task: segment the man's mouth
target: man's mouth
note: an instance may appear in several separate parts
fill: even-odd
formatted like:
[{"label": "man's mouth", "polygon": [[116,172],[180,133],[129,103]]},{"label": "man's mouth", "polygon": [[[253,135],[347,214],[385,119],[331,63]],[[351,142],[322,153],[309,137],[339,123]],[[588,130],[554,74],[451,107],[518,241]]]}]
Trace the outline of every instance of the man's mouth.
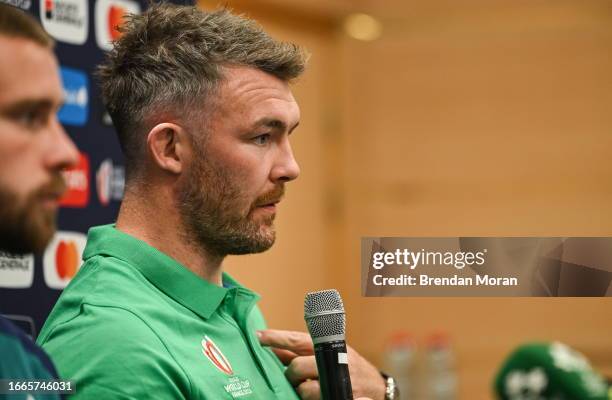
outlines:
[{"label": "man's mouth", "polygon": [[42,193],[40,196],[41,201],[44,208],[48,208],[53,209],[57,208],[64,192],[63,191],[59,192],[52,192]]},{"label": "man's mouth", "polygon": [[276,193],[275,192],[276,196],[267,196],[267,198],[263,198],[260,202],[256,203],[255,210],[259,211],[270,216],[270,217],[274,217],[277,211],[277,204],[281,201],[282,193]]},{"label": "man's mouth", "polygon": [[276,204],[279,202],[277,201],[273,202],[271,202],[266,204],[262,204],[256,207],[258,208],[256,209],[260,209],[271,213],[275,213],[276,211]]},{"label": "man's mouth", "polygon": [[284,187],[280,186],[275,190],[259,198],[259,201],[255,203],[255,208],[259,209],[263,209],[274,212],[276,210],[276,206],[281,200],[284,194]]},{"label": "man's mouth", "polygon": [[270,201],[265,203],[261,203],[256,207],[263,207],[274,206],[280,202],[280,199],[272,201]]},{"label": "man's mouth", "polygon": [[59,203],[66,190],[66,186],[62,177],[57,175],[49,184],[44,186],[39,192],[39,197],[42,203],[45,208],[56,209],[59,205]]}]

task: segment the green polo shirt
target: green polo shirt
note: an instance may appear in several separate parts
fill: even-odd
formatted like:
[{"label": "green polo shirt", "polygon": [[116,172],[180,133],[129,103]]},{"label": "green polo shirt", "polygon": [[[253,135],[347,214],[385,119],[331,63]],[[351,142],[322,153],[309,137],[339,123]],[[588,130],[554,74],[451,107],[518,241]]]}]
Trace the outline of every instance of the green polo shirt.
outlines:
[{"label": "green polo shirt", "polygon": [[62,377],[76,380],[76,399],[234,399],[299,399],[284,375],[284,367],[273,353],[260,345],[255,332],[265,328],[264,318],[256,305],[259,296],[240,285],[227,274],[223,275],[224,288],[214,285],[202,279],[171,258],[145,243],[116,229],[111,224],[90,229],[83,257],[84,263],[76,276],[63,292],[40,333],[38,343],[49,353]]}]

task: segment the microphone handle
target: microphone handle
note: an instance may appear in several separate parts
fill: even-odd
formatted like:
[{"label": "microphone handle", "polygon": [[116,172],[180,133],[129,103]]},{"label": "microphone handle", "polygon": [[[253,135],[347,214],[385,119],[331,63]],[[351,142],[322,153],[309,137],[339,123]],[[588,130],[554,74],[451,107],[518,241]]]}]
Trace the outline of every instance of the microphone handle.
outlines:
[{"label": "microphone handle", "polygon": [[346,342],[343,339],[338,341],[334,341],[315,344],[314,349],[320,384],[322,400],[353,400],[352,390],[349,372]]}]

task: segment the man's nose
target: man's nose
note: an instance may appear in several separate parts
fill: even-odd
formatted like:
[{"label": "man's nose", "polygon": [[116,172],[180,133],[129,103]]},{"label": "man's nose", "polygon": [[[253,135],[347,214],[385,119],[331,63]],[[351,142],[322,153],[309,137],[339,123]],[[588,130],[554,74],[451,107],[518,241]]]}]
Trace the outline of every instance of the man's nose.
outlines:
[{"label": "man's nose", "polygon": [[279,181],[286,182],[294,180],[299,176],[300,168],[293,154],[291,146],[287,137],[286,136],[279,147],[279,153],[275,164],[271,172],[271,177],[273,181]]},{"label": "man's nose", "polygon": [[46,157],[46,163],[47,167],[55,170],[59,170],[71,167],[77,165],[79,158],[79,150],[63,128],[60,123],[56,120],[51,128]]}]

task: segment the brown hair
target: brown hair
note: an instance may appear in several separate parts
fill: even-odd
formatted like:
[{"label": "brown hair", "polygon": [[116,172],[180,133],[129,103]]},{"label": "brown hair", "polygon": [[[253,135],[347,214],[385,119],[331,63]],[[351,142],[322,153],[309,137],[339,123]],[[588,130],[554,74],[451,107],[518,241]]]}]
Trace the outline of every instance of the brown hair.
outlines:
[{"label": "brown hair", "polygon": [[255,21],[233,14],[225,9],[207,12],[192,6],[182,6],[165,3],[153,4],[143,15],[130,15],[120,30],[123,34],[98,70],[103,100],[114,123],[126,159],[127,179],[131,176],[137,162],[144,153],[144,136],[156,116],[165,113],[188,121],[199,115],[191,115],[201,109],[223,78],[223,67],[233,65],[250,66],[271,74],[285,81],[291,81],[304,71],[306,60],[305,52],[297,45],[273,40]]},{"label": "brown hair", "polygon": [[37,22],[32,16],[21,10],[12,6],[0,2],[0,35],[19,38],[30,40],[42,46],[50,48],[54,47],[54,42],[51,38]]}]

